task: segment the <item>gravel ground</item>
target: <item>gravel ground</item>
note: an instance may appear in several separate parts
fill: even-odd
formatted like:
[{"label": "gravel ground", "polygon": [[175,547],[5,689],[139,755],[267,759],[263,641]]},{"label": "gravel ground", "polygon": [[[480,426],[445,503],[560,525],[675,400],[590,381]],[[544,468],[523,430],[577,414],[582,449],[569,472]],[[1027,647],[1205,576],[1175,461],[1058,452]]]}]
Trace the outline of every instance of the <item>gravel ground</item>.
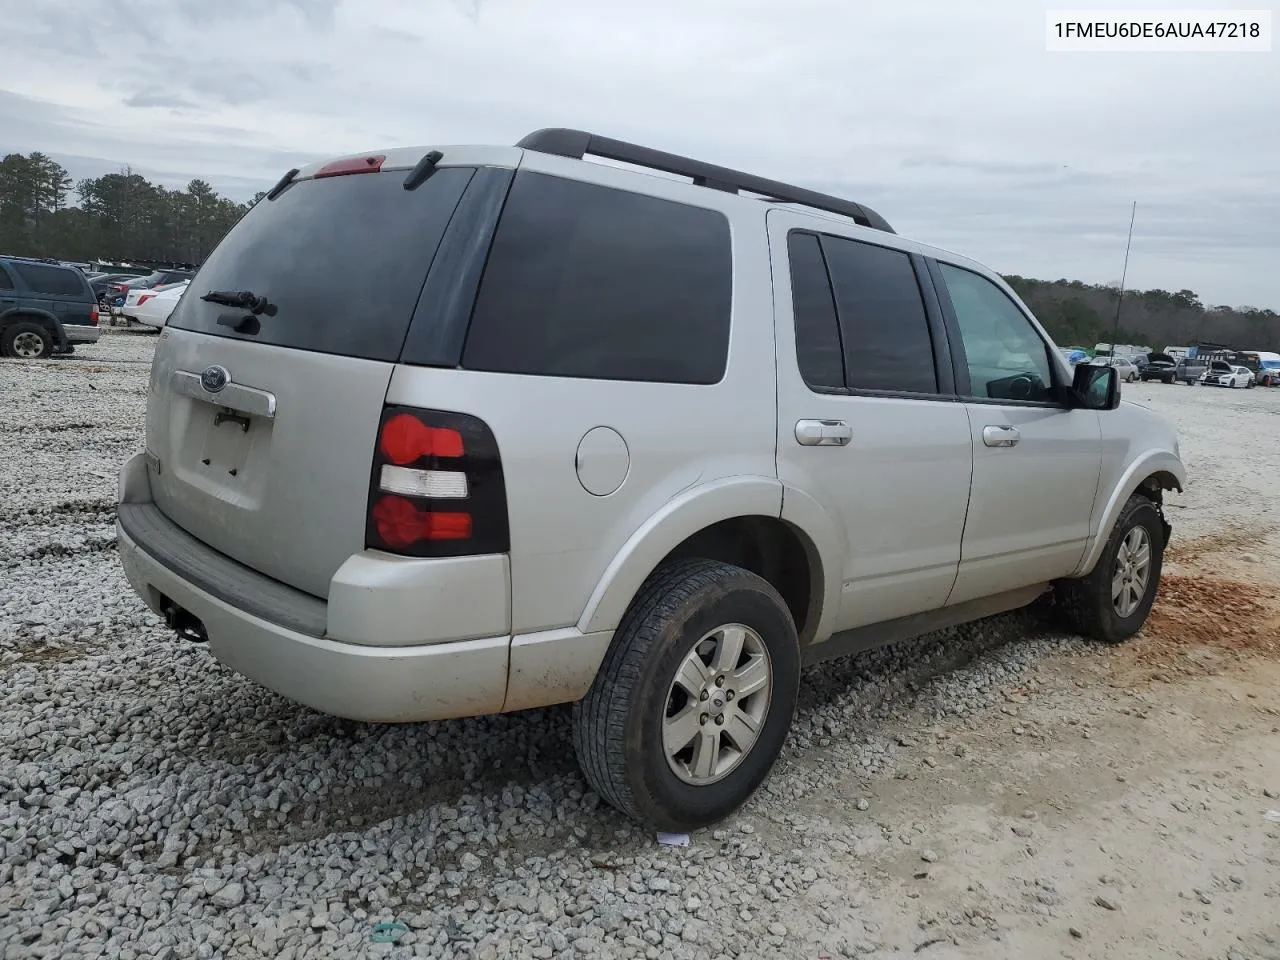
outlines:
[{"label": "gravel ground", "polygon": [[[0,365],[0,745],[0,953],[4,957],[622,957],[884,957],[928,949],[928,956],[1183,956],[1264,957],[1276,901],[1240,908],[1236,926],[1264,939],[1209,941],[1193,928],[1169,947],[1131,953],[1060,922],[1074,837],[1019,819],[972,855],[987,884],[1004,884],[1000,910],[962,905],[966,891],[908,890],[958,857],[959,836],[1020,782],[1033,792],[1069,729],[1072,757],[1083,729],[1112,729],[1105,779],[1113,785],[1126,734],[1116,711],[1160,709],[1165,693],[1115,693],[1112,682],[1130,661],[1057,634],[1036,612],[1010,616],[807,671],[795,727],[773,777],[738,817],[670,848],[615,815],[587,790],[571,759],[566,708],[422,725],[370,726],[324,717],[258,688],[172,636],[128,589],[113,542],[115,468],[143,444],[142,417],[153,335],[106,330],[101,342],[65,360]],[[1257,441],[1280,426],[1280,390],[1226,391],[1152,384],[1125,390],[1176,419],[1195,481],[1170,517],[1180,538],[1246,536],[1264,545],[1275,532],[1280,455]],[[1275,761],[1272,790],[1280,790],[1280,757],[1271,738],[1234,744],[1234,767]],[[1214,828],[1276,855],[1275,836],[1258,814],[1248,831],[1226,818]],[[1041,847],[1034,877],[1008,867],[1007,846],[1025,860],[1034,826]],[[1190,776],[1170,747],[1168,764],[1152,771],[1186,791]],[[1140,818],[1117,807],[1112,830],[1121,849]],[[402,922],[395,943],[373,943],[376,923]],[[1280,897],[1273,865],[1271,888],[1237,868],[1259,896]],[[1159,911],[1150,914],[1150,947],[1168,932]],[[1124,923],[1142,926],[1130,891]],[[1273,583],[1268,559],[1253,583]],[[1093,915],[1124,913],[1090,901]],[[1093,900],[1123,897],[1110,886]]]}]

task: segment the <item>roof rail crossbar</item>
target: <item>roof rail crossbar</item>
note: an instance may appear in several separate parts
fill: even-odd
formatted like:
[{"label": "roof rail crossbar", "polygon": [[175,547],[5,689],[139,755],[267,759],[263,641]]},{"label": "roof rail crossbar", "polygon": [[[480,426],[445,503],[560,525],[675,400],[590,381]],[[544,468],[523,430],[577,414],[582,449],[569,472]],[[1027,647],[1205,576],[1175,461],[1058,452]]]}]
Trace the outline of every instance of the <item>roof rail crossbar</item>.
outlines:
[{"label": "roof rail crossbar", "polygon": [[515,145],[520,148],[576,159],[590,155],[688,177],[697,185],[732,193],[745,191],[770,199],[798,204],[850,217],[859,224],[890,233],[895,233],[884,218],[867,206],[852,201],[670,153],[578,130],[565,128],[543,128],[527,135]]}]

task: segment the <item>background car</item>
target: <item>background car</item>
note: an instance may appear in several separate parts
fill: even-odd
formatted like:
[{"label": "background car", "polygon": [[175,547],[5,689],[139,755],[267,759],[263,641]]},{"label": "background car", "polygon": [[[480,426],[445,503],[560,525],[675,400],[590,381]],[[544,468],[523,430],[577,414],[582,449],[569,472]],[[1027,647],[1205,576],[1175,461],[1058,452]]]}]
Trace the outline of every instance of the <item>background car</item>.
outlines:
[{"label": "background car", "polygon": [[135,278],[135,275],[120,273],[106,273],[88,277],[91,289],[100,301],[105,301],[115,296],[117,286]]},{"label": "background car", "polygon": [[1208,370],[1200,377],[1200,384],[1208,386],[1218,386],[1234,388],[1246,388],[1252,386],[1254,382],[1253,374],[1246,367],[1228,364],[1224,361],[1213,361]]},{"label": "background car", "polygon": [[1255,378],[1259,385],[1271,387],[1280,385],[1280,360],[1262,359],[1260,363],[1258,372]]},{"label": "background car", "polygon": [[25,359],[33,359],[74,352],[75,344],[96,342],[100,336],[98,304],[83,274],[77,269],[49,261],[15,257],[0,257],[0,355]]},{"label": "background car", "polygon": [[1137,366],[1129,359],[1125,357],[1096,357],[1091,362],[1095,365],[1105,366],[1109,365],[1117,369],[1118,377],[1125,382],[1133,382],[1138,380],[1140,376]]},{"label": "background car", "polygon": [[1177,371],[1178,361],[1170,355],[1152,352],[1146,359],[1146,363],[1140,368],[1140,379],[1145,382],[1155,380],[1168,384],[1174,383],[1177,378]]},{"label": "background car", "polygon": [[127,293],[122,304],[112,308],[113,316],[121,317],[129,321],[140,322],[139,309],[144,302],[179,285],[184,287],[190,280],[184,280],[177,283],[164,284],[152,287],[138,287],[130,289]]},{"label": "background car", "polygon": [[189,280],[154,290],[139,292],[133,317],[138,323],[158,329],[164,327],[170,314],[189,285]]},{"label": "background car", "polygon": [[126,280],[118,281],[114,284],[112,306],[124,307],[129,291],[156,289],[163,286],[183,281],[189,281],[193,275],[191,271],[181,270],[157,270],[145,276],[139,277],[132,277]]}]

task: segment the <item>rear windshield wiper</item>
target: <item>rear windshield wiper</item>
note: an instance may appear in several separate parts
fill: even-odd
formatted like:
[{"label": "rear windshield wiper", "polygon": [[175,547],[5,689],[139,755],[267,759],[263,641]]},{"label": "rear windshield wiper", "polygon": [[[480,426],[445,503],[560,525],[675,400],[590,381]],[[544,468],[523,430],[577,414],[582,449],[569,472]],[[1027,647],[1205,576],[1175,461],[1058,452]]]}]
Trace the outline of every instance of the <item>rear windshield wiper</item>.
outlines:
[{"label": "rear windshield wiper", "polygon": [[278,308],[264,297],[257,295],[250,291],[219,291],[215,290],[207,293],[199,298],[205,301],[223,305],[245,309],[256,316],[265,315],[274,316]]}]

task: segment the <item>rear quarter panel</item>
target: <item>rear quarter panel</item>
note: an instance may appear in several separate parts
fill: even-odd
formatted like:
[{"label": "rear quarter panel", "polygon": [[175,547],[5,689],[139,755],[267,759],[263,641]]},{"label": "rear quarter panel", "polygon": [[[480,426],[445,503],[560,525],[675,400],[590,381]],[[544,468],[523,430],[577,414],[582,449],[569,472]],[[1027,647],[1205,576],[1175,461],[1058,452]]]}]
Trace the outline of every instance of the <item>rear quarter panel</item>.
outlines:
[{"label": "rear quarter panel", "polygon": [[[602,602],[613,578],[626,585],[615,598],[639,584],[665,552],[699,529],[695,524],[717,512],[705,504],[687,512],[688,522],[658,522],[654,519],[677,500],[713,497],[724,482],[746,477],[754,494],[743,496],[744,484],[731,483],[735,507],[778,516],[781,499],[774,461],[776,418],[772,302],[764,212],[747,209],[738,198],[659,177],[641,176],[609,166],[528,153],[521,167],[720,210],[728,219],[733,255],[731,332],[726,373],[718,384],[698,385],[580,379],[397,366],[388,391],[388,403],[461,411],[483,418],[496,436],[505,475],[511,536],[512,630],[517,634],[577,625],[590,604]],[[608,427],[621,435],[627,447],[628,468],[621,488],[606,496],[592,495],[580,482],[577,469],[579,444],[594,427]],[[614,629],[622,609],[614,601],[590,621],[591,630]]]}]

